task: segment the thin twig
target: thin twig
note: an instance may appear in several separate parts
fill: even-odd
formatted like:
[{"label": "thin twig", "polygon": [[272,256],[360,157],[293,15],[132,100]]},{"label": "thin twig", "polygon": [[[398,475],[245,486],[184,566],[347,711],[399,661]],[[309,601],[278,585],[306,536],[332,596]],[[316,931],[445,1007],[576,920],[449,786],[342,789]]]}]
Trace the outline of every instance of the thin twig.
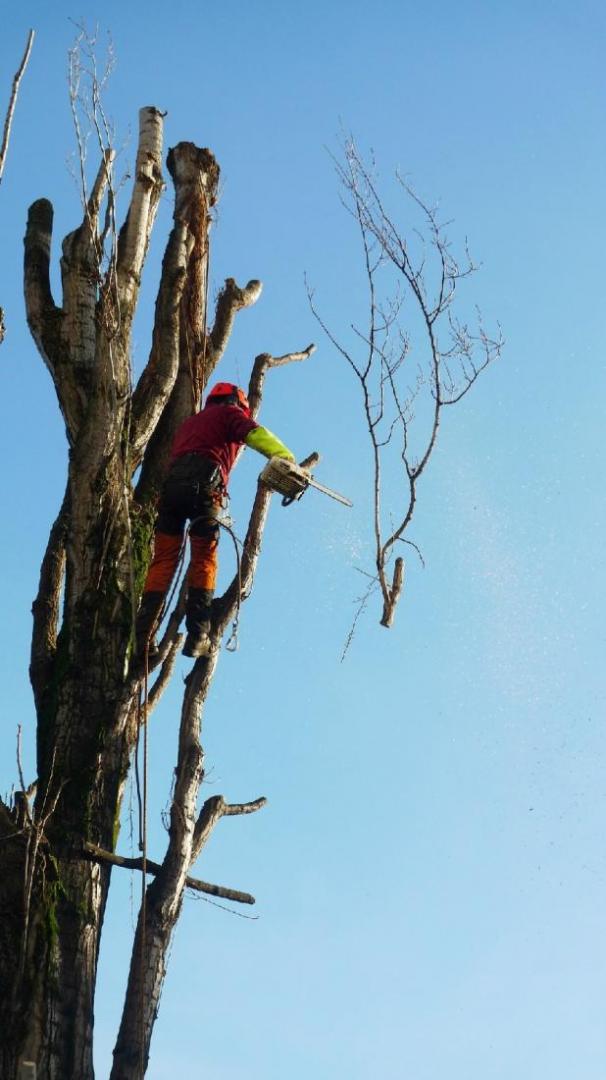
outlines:
[{"label": "thin twig", "polygon": [[13,119],[19,88],[22,78],[28,63],[33,44],[35,33],[32,28],[29,32],[25,50],[18,70],[14,77],[12,87],[11,95],[4,125],[2,144],[0,150],[0,183],[2,179],[10,137]]}]

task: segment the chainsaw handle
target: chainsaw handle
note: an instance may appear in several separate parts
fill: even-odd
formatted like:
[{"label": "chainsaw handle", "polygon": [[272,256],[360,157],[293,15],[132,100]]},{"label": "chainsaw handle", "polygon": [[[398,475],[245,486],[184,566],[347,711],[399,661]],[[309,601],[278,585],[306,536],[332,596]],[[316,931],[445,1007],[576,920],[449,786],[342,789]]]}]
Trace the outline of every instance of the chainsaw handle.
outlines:
[{"label": "chainsaw handle", "polygon": [[[299,462],[299,467],[308,471],[317,465],[320,460],[320,456],[319,452],[315,451]],[[283,496],[280,504],[284,507],[288,507],[294,502],[299,500],[305,492],[301,491],[300,493],[294,496]]]}]

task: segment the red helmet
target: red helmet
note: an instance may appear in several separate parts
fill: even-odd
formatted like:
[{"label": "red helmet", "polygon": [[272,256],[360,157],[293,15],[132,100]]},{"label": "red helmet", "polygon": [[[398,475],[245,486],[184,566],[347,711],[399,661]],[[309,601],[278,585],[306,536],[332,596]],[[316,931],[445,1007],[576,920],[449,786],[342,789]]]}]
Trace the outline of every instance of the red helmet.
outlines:
[{"label": "red helmet", "polygon": [[234,384],[229,383],[219,382],[212,388],[207,397],[207,403],[213,402],[218,404],[220,398],[222,403],[235,405],[241,409],[248,415],[250,415],[250,407],[248,399],[243,389]]}]

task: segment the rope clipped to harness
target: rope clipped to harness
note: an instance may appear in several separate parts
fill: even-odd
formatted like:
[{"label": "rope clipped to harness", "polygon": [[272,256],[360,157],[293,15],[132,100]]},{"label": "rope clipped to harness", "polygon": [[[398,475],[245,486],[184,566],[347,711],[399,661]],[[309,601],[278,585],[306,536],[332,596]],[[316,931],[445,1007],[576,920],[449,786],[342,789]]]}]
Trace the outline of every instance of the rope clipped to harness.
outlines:
[{"label": "rope clipped to harness", "polygon": [[242,541],[238,538],[230,525],[220,519],[217,519],[218,524],[231,536],[236,556],[238,586],[236,612],[232,623],[231,632],[229,637],[225,644],[225,650],[232,652],[236,652],[239,647],[238,633],[239,631],[239,621],[242,598],[241,548],[243,548]]},{"label": "rope clipped to harness", "polygon": [[[218,517],[215,523],[231,535],[236,557],[236,572],[238,584],[238,590],[236,611],[229,638],[225,643],[225,649],[230,652],[235,652],[239,649],[238,635],[242,593],[241,555],[240,550],[243,546],[242,541],[238,538],[233,529],[227,522]],[[162,617],[168,608],[178,585],[185,560],[185,555],[188,541],[192,527],[200,520],[206,520],[202,515],[191,520],[185,532],[180,554],[177,574],[169,598],[164,607]]]}]

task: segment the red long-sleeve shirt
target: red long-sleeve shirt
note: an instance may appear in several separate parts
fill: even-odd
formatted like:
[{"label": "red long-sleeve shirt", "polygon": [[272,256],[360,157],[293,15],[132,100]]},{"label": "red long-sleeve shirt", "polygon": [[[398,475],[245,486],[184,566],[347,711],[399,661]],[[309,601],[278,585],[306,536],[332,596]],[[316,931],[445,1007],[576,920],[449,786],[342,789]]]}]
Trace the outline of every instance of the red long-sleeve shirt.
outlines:
[{"label": "red long-sleeve shirt", "polygon": [[229,475],[239,450],[250,431],[260,426],[235,405],[207,405],[203,410],[183,422],[178,429],[174,439],[171,451],[171,462],[185,454],[196,453],[214,461],[219,465],[224,485],[227,486]]}]

